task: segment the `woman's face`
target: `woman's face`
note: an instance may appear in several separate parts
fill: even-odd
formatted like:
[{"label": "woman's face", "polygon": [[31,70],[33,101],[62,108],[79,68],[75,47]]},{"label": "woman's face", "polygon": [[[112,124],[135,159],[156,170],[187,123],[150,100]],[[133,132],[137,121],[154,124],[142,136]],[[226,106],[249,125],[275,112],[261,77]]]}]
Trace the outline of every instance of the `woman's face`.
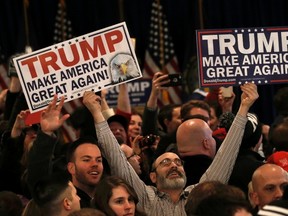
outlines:
[{"label": "woman's face", "polygon": [[135,203],[132,196],[131,196],[123,186],[119,186],[113,189],[112,190],[112,195],[110,199],[109,200],[109,205],[113,211],[114,211],[117,216],[134,216],[135,212],[135,207],[136,209]]},{"label": "woman's face", "polygon": [[135,138],[137,136],[142,134],[142,120],[141,116],[137,115],[136,116],[135,114],[131,116],[131,118],[128,129],[128,133],[129,137],[131,137]]}]

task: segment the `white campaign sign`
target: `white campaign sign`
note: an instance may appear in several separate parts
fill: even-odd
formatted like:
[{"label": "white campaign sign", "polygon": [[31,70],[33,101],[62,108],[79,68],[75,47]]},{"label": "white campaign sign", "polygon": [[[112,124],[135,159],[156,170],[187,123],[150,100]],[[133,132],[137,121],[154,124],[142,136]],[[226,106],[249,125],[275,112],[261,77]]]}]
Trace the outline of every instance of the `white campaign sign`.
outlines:
[{"label": "white campaign sign", "polygon": [[125,22],[118,24],[54,45],[14,58],[14,62],[21,85],[28,105],[31,113],[42,110],[46,107],[56,94],[60,97],[65,96],[65,102],[82,97],[84,92],[89,90],[97,92],[110,87],[142,77],[141,73]]}]

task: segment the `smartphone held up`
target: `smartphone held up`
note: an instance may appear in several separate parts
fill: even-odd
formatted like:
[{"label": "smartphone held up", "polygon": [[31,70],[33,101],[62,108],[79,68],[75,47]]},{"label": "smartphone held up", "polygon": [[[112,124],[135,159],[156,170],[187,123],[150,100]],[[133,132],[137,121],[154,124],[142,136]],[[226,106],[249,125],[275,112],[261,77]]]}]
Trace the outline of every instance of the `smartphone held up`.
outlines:
[{"label": "smartphone held up", "polygon": [[165,87],[178,86],[180,86],[182,85],[182,75],[180,74],[168,74],[168,79],[171,81],[168,83],[161,86]]}]

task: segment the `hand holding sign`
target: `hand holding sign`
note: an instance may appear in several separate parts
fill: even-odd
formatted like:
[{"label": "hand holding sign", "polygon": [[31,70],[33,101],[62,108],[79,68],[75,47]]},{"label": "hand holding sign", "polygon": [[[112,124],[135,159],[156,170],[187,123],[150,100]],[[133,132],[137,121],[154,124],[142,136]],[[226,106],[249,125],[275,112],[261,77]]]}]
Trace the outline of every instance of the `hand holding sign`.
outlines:
[{"label": "hand holding sign", "polygon": [[105,120],[104,116],[102,115],[101,108],[101,98],[97,95],[94,94],[94,92],[88,91],[84,93],[83,100],[84,105],[86,106],[91,113],[94,119],[94,121],[99,123],[100,122]]},{"label": "hand holding sign", "polygon": [[240,86],[240,87],[242,91],[241,98],[241,104],[238,113],[242,114],[242,112],[245,117],[250,108],[258,98],[259,97],[257,89],[257,86],[253,83],[248,83],[246,84]]}]

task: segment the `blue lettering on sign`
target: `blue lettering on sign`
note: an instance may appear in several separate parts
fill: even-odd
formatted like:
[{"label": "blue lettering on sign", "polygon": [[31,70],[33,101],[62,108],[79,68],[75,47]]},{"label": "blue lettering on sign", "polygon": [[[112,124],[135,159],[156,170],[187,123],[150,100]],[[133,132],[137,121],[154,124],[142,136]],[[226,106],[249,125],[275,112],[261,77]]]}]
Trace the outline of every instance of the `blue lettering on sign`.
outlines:
[{"label": "blue lettering on sign", "polygon": [[257,84],[282,83],[288,83],[288,27],[270,27],[268,28],[254,28],[203,30],[197,31],[197,42],[199,74],[199,82],[201,87],[204,87],[240,85],[246,82],[253,82]]},{"label": "blue lettering on sign", "polygon": [[[148,99],[149,95],[151,91],[151,79],[145,79],[144,78],[140,79],[134,80],[130,82],[125,83],[127,84],[130,101],[132,106],[144,106],[146,103]],[[108,93],[106,96],[107,103],[108,103],[110,107],[116,107],[117,105],[117,100],[119,92],[119,86],[115,86],[113,87],[108,89]]]}]

